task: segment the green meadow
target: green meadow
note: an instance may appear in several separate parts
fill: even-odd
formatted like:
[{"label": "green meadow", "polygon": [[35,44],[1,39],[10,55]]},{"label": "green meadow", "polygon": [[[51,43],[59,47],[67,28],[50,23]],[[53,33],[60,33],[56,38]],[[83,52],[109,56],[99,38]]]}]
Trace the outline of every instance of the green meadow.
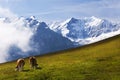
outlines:
[{"label": "green meadow", "polygon": [[38,62],[39,66],[38,69],[30,69],[30,66],[28,62],[28,58],[25,59],[26,65],[25,63],[24,70],[21,72],[15,71],[15,69],[16,61],[0,64],[0,80],[120,80],[120,35],[113,37],[99,42],[81,47],[64,51],[53,53],[45,55],[37,56],[36,58]]}]

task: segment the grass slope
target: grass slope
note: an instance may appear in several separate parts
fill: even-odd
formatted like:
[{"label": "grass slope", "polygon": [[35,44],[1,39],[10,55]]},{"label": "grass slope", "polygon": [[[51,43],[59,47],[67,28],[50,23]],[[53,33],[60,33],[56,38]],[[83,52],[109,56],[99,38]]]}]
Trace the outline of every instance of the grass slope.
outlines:
[{"label": "grass slope", "polygon": [[68,51],[63,51],[52,54],[45,55],[37,57],[38,63],[39,65],[42,69],[31,70],[28,63],[28,59],[26,59],[26,64],[23,72],[18,72],[14,71],[14,68],[16,64],[16,62],[12,62],[6,63],[0,65],[0,80],[120,80],[120,35],[116,36],[107,40],[102,41],[94,44],[82,47],[76,49],[66,50]]}]

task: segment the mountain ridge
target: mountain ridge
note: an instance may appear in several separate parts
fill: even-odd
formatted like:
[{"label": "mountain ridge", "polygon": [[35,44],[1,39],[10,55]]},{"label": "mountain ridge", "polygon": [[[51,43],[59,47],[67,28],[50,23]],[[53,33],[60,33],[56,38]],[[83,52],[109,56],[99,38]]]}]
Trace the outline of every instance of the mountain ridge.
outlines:
[{"label": "mountain ridge", "polygon": [[[64,21],[63,22],[56,25],[56,24],[54,25],[53,23],[50,27],[50,29],[60,34],[74,42],[78,42],[78,44],[81,40],[85,40],[87,41],[88,38],[96,38],[102,35],[103,35],[104,38],[104,35],[103,34],[113,33],[114,32],[119,31],[115,34],[118,35],[116,34],[120,34],[120,24],[114,23],[111,22],[105,19],[104,19],[97,18],[93,16],[89,18],[76,19],[74,18],[66,19],[68,20]],[[89,43],[93,42],[91,41],[87,42]],[[85,43],[85,45],[86,44],[88,43]],[[84,45],[84,43],[82,44]]]},{"label": "mountain ridge", "polygon": [[[94,17],[80,19],[72,18],[68,19],[65,21],[61,23],[53,24],[51,26],[46,23],[47,22],[42,22],[36,19],[35,16],[31,16],[33,17],[26,18],[22,17],[15,19],[4,18],[0,18],[0,25],[1,23],[3,24],[12,27],[12,30],[15,26],[15,30],[20,29],[20,31],[23,29],[26,31],[26,30],[30,30],[26,33],[30,32],[31,34],[29,41],[25,46],[19,45],[15,43],[11,44],[8,45],[8,52],[5,54],[1,54],[1,58],[3,58],[7,61],[15,60],[19,58],[24,57],[32,56],[45,54],[58,51],[63,50],[74,48],[81,46],[86,45],[100,41],[116,35],[120,34],[120,28],[119,24],[112,23],[107,20]],[[26,39],[27,35],[23,37]],[[26,47],[27,45],[28,49],[26,51]],[[4,57],[4,55],[7,55],[7,57]],[[7,43],[6,41],[5,45]],[[23,26],[24,28],[22,28]],[[2,46],[1,47],[2,49]]]}]

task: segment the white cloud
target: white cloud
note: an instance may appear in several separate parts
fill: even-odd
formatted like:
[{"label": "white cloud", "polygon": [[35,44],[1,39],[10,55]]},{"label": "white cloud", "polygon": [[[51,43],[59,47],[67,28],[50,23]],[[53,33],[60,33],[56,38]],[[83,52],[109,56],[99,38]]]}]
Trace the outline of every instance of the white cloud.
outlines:
[{"label": "white cloud", "polygon": [[116,0],[101,0],[97,1],[91,1],[83,3],[79,3],[71,5],[66,5],[62,6],[58,7],[60,6],[54,8],[56,11],[57,13],[57,11],[63,13],[65,16],[65,13],[68,13],[68,15],[71,14],[74,16],[81,17],[96,16],[102,18],[106,18],[112,20],[116,20],[114,21],[119,20],[120,20],[120,14],[119,16],[120,12],[120,1]]},{"label": "white cloud", "polygon": [[9,9],[0,7],[0,17],[4,17],[15,18],[17,17],[17,15],[11,12]]},{"label": "white cloud", "polygon": [[[15,16],[17,15],[15,15],[8,9],[6,9],[0,8],[0,15],[2,15],[6,17],[10,17],[8,18],[0,18],[0,63],[3,62],[4,62],[7,60],[5,59],[9,57],[8,49],[9,51],[10,46],[15,45],[18,47],[24,52],[31,50],[31,48],[29,44],[30,38],[32,37],[33,33],[32,29],[29,27],[25,26],[25,23],[24,18],[20,18],[20,19]],[[21,55],[23,55],[22,52]],[[8,14],[5,14],[6,13]]]}]

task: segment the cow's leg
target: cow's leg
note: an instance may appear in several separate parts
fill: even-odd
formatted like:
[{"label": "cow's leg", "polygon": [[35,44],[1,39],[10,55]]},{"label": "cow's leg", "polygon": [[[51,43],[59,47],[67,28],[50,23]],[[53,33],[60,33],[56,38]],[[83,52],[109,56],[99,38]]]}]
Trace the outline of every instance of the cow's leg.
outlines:
[{"label": "cow's leg", "polygon": [[21,70],[22,72],[24,68],[24,64],[22,64],[21,66]]},{"label": "cow's leg", "polygon": [[24,70],[23,69],[23,65],[21,63],[19,70],[20,71]]},{"label": "cow's leg", "polygon": [[23,70],[23,66],[21,66],[21,72]]},{"label": "cow's leg", "polygon": [[30,64],[31,69],[34,67],[32,66],[34,65]]},{"label": "cow's leg", "polygon": [[33,69],[35,69],[35,65],[34,64]]},{"label": "cow's leg", "polygon": [[30,63],[30,67],[32,70],[33,67],[33,63],[31,61]]},{"label": "cow's leg", "polygon": [[18,66],[18,71],[22,70],[21,69],[21,66]]},{"label": "cow's leg", "polygon": [[38,65],[39,64],[35,64],[34,68],[35,67],[36,70]]}]

